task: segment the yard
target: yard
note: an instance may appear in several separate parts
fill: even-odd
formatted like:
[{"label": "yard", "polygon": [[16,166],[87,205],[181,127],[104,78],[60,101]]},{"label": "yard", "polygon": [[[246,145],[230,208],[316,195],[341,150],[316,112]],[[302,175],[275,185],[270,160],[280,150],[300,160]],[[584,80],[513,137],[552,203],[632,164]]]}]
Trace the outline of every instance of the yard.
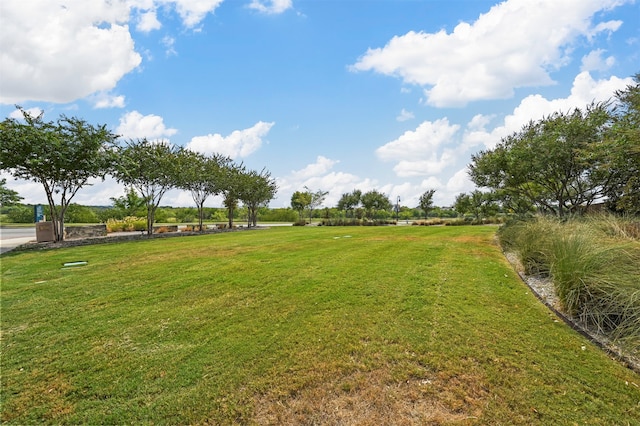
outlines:
[{"label": "yard", "polygon": [[[1,313],[1,389],[2,421],[7,423],[118,424],[469,424],[640,424],[640,377],[614,360],[554,316],[534,296],[509,265],[495,241],[495,227],[404,227],[293,227],[14,253],[2,256]],[[88,262],[65,267],[70,262]]]}]

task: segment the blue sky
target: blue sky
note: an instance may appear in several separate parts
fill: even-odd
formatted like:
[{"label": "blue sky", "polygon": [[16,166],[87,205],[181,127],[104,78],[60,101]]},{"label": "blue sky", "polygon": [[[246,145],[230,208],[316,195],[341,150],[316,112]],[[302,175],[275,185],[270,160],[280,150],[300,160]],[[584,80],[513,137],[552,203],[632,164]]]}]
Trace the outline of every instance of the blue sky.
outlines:
[{"label": "blue sky", "polygon": [[[256,170],[266,167],[278,181],[279,191],[271,207],[289,207],[292,193],[305,187],[329,192],[324,205],[334,207],[343,192],[377,190],[411,208],[426,190],[435,189],[435,205],[450,205],[457,194],[475,189],[465,173],[472,154],[491,147],[532,119],[611,98],[614,91],[631,84],[631,75],[640,72],[640,5],[630,0],[508,0],[503,2],[476,0],[68,0],[1,0],[0,13],[0,116],[15,116],[17,104],[52,121],[62,113],[107,126],[122,137],[164,140],[205,153],[220,152]],[[83,204],[110,205],[110,198],[124,194],[124,188],[110,179],[82,189],[72,201]],[[39,184],[15,180],[3,172],[10,186],[29,203],[46,203],[44,191]],[[189,194],[174,190],[165,195],[162,205],[194,206]],[[220,208],[222,200],[214,196],[206,205]]]}]

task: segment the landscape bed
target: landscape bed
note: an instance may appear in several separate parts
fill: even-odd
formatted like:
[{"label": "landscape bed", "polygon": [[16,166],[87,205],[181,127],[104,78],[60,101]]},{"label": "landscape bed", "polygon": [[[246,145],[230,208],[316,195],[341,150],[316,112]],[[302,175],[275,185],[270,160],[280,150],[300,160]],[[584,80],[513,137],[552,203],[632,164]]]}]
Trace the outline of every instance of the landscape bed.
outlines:
[{"label": "landscape bed", "polygon": [[13,253],[2,257],[1,421],[14,424],[36,423],[287,424],[636,424],[640,423],[640,378],[558,319],[536,299],[507,262],[495,240],[495,227],[301,227],[130,242]]}]

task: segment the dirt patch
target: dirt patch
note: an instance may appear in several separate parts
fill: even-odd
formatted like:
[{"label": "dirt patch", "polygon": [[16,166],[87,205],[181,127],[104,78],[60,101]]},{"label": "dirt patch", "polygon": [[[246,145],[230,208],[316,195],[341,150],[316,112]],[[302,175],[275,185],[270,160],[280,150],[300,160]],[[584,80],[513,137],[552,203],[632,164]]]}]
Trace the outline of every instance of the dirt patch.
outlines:
[{"label": "dirt patch", "polygon": [[339,425],[381,425],[385,424],[406,425],[473,424],[481,414],[482,403],[487,393],[481,385],[475,385],[468,380],[475,381],[470,377],[446,377],[414,378],[402,382],[394,381],[387,370],[377,370],[369,372],[358,372],[312,385],[286,396],[267,394],[256,398],[253,421],[258,424],[283,425],[297,425],[301,424],[314,425],[326,424]]}]

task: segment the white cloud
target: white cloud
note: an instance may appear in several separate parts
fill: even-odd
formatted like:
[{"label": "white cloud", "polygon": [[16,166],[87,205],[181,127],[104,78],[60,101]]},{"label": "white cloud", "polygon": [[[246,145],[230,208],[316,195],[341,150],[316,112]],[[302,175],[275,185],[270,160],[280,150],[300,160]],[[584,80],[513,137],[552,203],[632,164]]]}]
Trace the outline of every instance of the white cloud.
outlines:
[{"label": "white cloud", "polygon": [[189,28],[193,28],[199,24],[209,13],[213,13],[218,6],[224,1],[222,0],[158,0],[158,3],[165,4],[172,4],[181,18],[185,27]]},{"label": "white cloud", "polygon": [[177,51],[176,51],[174,46],[175,44],[175,38],[168,36],[166,36],[162,38],[161,43],[165,48],[165,52],[166,56],[172,56],[177,55]]},{"label": "white cloud", "polygon": [[146,33],[156,30],[161,29],[162,25],[158,19],[155,10],[149,10],[139,14],[137,23],[136,28],[139,31]]},{"label": "white cloud", "polygon": [[412,112],[408,111],[403,108],[400,113],[396,118],[397,121],[403,122],[414,118],[414,114]]},{"label": "white cloud", "polygon": [[492,149],[504,137],[520,130],[527,123],[532,120],[536,121],[554,112],[567,112],[575,108],[584,108],[593,101],[598,102],[610,100],[616,90],[621,90],[634,82],[631,78],[622,79],[613,76],[608,79],[594,80],[588,72],[582,72],[575,77],[569,97],[549,100],[539,95],[530,95],[523,99],[513,112],[505,117],[503,123],[489,131],[484,129],[490,118],[485,116],[476,117],[472,120],[474,124],[470,126],[464,136],[465,146],[475,146],[483,144],[487,148]]},{"label": "white cloud", "polygon": [[450,150],[447,150],[440,155],[433,153],[427,158],[423,159],[409,160],[401,160],[395,165],[393,169],[397,176],[402,177],[410,177],[436,175],[442,173],[446,168],[454,163],[457,157],[454,152]]},{"label": "white cloud", "polygon": [[125,96],[119,95],[112,95],[108,93],[104,92],[100,92],[93,97],[94,103],[94,108],[98,109],[109,108],[125,108]]},{"label": "white cloud", "polygon": [[242,158],[248,156],[260,148],[264,139],[272,127],[275,123],[271,122],[269,123],[260,121],[250,128],[242,130],[236,130],[226,137],[219,134],[209,134],[205,136],[196,136],[185,146],[190,150],[207,154],[217,153],[234,158]]},{"label": "white cloud", "polygon": [[[115,88],[121,78],[140,66],[143,57],[135,50],[135,45],[128,26],[133,21],[138,31],[148,32],[162,28],[156,13],[158,6],[173,7],[182,20],[184,26],[191,29],[197,26],[209,13],[213,13],[223,0],[92,0],[89,8],[86,0],[66,0],[62,3],[48,0],[1,0],[0,5],[0,44],[3,48],[0,52],[0,104],[13,104],[28,101],[42,101],[58,103],[67,103],[100,92],[107,92]],[[164,43],[168,54],[175,54],[174,39],[165,39]],[[118,107],[120,100],[114,99],[111,103],[115,102]]]},{"label": "white cloud", "polygon": [[116,130],[116,134],[124,138],[129,139],[145,138],[152,140],[167,138],[177,133],[177,129],[166,127],[162,117],[151,114],[144,116],[136,110],[123,115],[120,119],[120,123]]},{"label": "white cloud", "polygon": [[413,159],[427,156],[437,149],[441,146],[449,143],[460,128],[458,124],[451,125],[446,117],[433,122],[429,121],[425,121],[418,126],[415,131],[407,131],[397,139],[379,147],[376,151],[377,156],[384,161],[402,159]]},{"label": "white cloud", "polygon": [[258,11],[262,13],[269,14],[279,14],[284,12],[292,7],[292,0],[253,0],[247,7]]},{"label": "white cloud", "polygon": [[24,1],[20,0],[3,0],[0,4],[0,14],[2,21],[0,28],[0,43],[3,47],[0,53],[0,102],[7,104],[23,102],[27,100],[66,103],[99,91],[113,90],[120,78],[140,65],[141,57],[134,49],[134,44],[128,29],[129,9],[125,2],[93,1],[88,8],[85,0],[69,0],[62,4],[45,0]]},{"label": "white cloud", "polygon": [[606,50],[601,49],[597,49],[592,51],[587,55],[583,56],[582,60],[581,71],[605,71],[611,68],[615,63],[615,58],[612,56],[605,58],[602,57]]},{"label": "white cloud", "polygon": [[455,195],[464,192],[468,192],[472,191],[476,188],[474,184],[469,177],[468,173],[468,169],[469,168],[465,167],[454,174],[447,182],[445,186],[445,189],[449,196],[445,198],[447,200],[447,204],[451,205],[453,203]]},{"label": "white cloud", "polygon": [[328,172],[333,166],[340,161],[330,159],[320,155],[317,157],[316,162],[308,165],[304,168],[300,170],[291,172],[291,176],[296,180],[304,180],[312,177],[316,177],[324,174]]},{"label": "white cloud", "polygon": [[456,157],[452,151],[446,149],[441,152],[442,147],[455,141],[460,126],[456,124],[451,125],[446,117],[433,122],[429,121],[422,122],[414,131],[407,131],[397,139],[380,147],[376,150],[376,154],[382,161],[398,161],[393,170],[398,176],[403,177],[433,175],[441,172],[455,161]]},{"label": "white cloud", "polygon": [[436,33],[415,32],[411,31],[404,35],[394,37],[382,48],[370,49],[350,68],[354,71],[372,71],[401,78],[405,84],[414,84],[426,87],[425,92],[428,104],[440,107],[449,106],[462,106],[474,100],[507,98],[513,96],[514,88],[547,85],[554,83],[548,72],[563,65],[570,60],[567,53],[579,37],[591,38],[600,32],[617,30],[621,23],[615,20],[592,25],[592,18],[599,12],[622,4],[625,0],[592,0],[572,1],[542,0],[533,2],[524,0],[508,0],[493,7],[471,24],[464,22],[457,25],[450,34],[443,30]]}]

